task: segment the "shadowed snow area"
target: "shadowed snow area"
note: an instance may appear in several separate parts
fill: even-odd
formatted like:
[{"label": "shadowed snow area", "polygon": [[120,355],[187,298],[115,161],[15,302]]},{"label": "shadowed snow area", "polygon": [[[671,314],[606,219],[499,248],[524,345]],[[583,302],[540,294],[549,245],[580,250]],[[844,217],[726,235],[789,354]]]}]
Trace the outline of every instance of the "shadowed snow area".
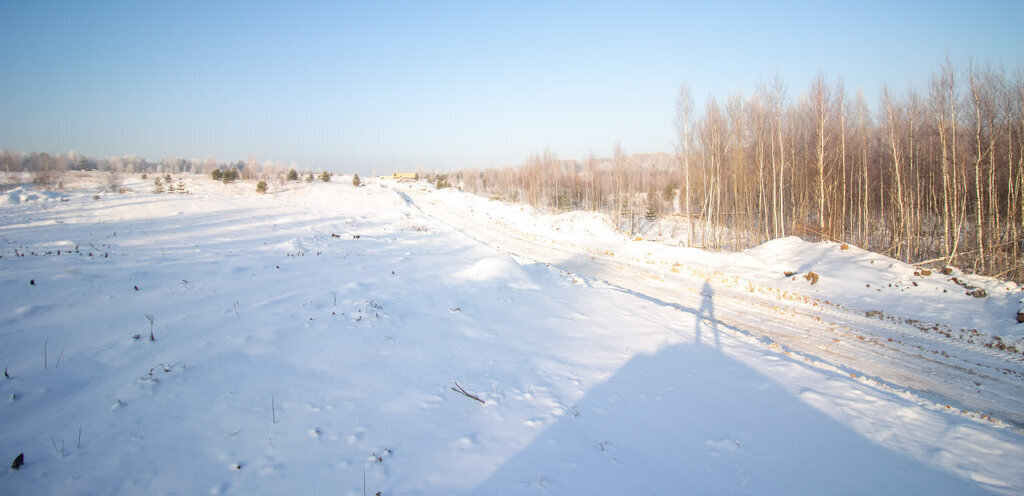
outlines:
[{"label": "shadowed snow area", "polygon": [[[674,344],[653,353],[636,355],[606,381],[590,389],[571,409],[473,491],[478,494],[514,494],[538,492],[557,494],[631,494],[638,490],[654,494],[710,494],[733,493],[768,494],[850,494],[911,493],[924,489],[944,494],[967,494],[978,491],[978,486],[953,474],[922,464],[910,456],[862,436],[816,408],[812,390],[792,394],[776,382],[736,360],[714,353],[711,348],[688,344]],[[822,403],[833,403],[831,391]]]},{"label": "shadowed snow area", "polygon": [[[996,314],[1014,294],[994,281],[970,278],[992,292],[990,303],[947,292],[950,311],[932,303],[956,284],[852,247],[782,239],[740,254],[718,254],[621,239],[598,218],[585,213],[554,217],[427,186],[372,179],[358,189],[343,175],[327,183],[275,183],[261,196],[252,183],[221,184],[201,176],[181,176],[191,194],[154,194],[151,181],[128,180],[126,194],[96,193],[96,177],[69,173],[60,196],[23,191],[0,207],[0,364],[11,378],[0,377],[0,463],[24,453],[24,466],[0,474],[0,494],[636,494],[1017,494],[1024,493],[1023,366],[1013,353],[922,330],[899,318],[974,310],[948,326],[958,332],[963,321],[980,323],[978,335],[1009,337],[1015,329]],[[783,269],[822,274],[816,286],[774,273]],[[909,290],[857,288],[877,279],[905,281]],[[890,320],[865,316],[876,300]]]}]

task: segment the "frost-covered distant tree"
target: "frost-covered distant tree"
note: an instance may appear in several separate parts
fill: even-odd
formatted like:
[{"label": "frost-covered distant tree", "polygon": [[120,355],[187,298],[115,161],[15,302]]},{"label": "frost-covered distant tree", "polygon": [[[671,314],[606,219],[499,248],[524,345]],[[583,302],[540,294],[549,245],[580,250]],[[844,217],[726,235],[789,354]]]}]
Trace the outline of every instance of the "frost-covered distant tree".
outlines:
[{"label": "frost-covered distant tree", "polygon": [[121,168],[118,172],[127,173],[135,173],[141,170],[142,159],[137,155],[124,155],[121,159]]},{"label": "frost-covered distant tree", "polygon": [[34,152],[23,159],[23,164],[28,166],[24,168],[32,172],[32,179],[34,183],[45,188],[52,188],[56,187],[60,184],[66,169],[66,164],[47,153],[36,153]]},{"label": "frost-covered distant tree", "polygon": [[203,161],[199,172],[203,174],[208,174],[218,167],[216,160],[212,157],[206,157]]},{"label": "frost-covered distant tree", "polygon": [[10,182],[11,174],[12,170],[17,171],[20,160],[8,150],[0,150],[0,168],[4,173],[4,186],[3,191],[6,191],[7,186]]},{"label": "frost-covered distant tree", "polygon": [[171,174],[175,174],[184,171],[184,164],[186,163],[185,159],[178,157],[170,157],[168,158],[164,158],[161,163],[160,172]]},{"label": "frost-covered distant tree", "polygon": [[[246,173],[246,177],[243,179],[250,180],[255,179],[260,169],[260,163],[256,155],[250,155],[245,162],[240,161],[234,165],[242,165]],[[265,173],[267,169],[266,163],[264,163],[263,169]]]}]

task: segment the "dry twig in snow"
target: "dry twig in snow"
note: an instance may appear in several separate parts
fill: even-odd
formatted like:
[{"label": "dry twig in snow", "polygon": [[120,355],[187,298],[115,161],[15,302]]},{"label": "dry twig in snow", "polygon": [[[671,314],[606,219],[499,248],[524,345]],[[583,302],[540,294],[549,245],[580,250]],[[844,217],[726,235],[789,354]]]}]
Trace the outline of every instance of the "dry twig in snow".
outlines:
[{"label": "dry twig in snow", "polygon": [[455,386],[450,389],[461,394],[467,397],[475,400],[481,403],[482,405],[486,402],[477,396],[469,393],[466,391],[455,381]]}]

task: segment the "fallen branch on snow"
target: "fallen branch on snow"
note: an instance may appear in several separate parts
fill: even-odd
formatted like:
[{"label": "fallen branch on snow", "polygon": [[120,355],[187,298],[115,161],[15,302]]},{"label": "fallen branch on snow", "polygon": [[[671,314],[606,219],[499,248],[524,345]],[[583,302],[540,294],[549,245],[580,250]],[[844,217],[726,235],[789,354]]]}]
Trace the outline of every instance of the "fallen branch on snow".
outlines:
[{"label": "fallen branch on snow", "polygon": [[450,389],[467,397],[475,400],[481,403],[482,405],[486,402],[477,396],[469,393],[466,391],[455,381],[455,386]]}]

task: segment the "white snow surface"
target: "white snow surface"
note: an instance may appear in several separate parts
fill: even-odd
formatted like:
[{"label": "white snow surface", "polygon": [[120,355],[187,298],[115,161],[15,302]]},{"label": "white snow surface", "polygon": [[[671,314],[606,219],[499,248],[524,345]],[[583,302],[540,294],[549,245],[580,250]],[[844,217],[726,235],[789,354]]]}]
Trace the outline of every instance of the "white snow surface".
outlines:
[{"label": "white snow surface", "polygon": [[27,190],[22,187],[17,187],[0,195],[0,206],[9,205],[16,205],[24,203],[43,201],[50,201],[59,199],[63,196],[59,193],[50,191],[35,191]]},{"label": "white snow surface", "polygon": [[469,281],[475,281],[487,283],[494,283],[516,289],[542,289],[532,282],[529,275],[516,260],[507,256],[494,256],[482,259],[471,266],[456,272],[453,282],[462,279]]},{"label": "white snow surface", "polygon": [[[0,462],[9,463],[24,452],[24,466],[0,473],[0,494],[839,494],[1024,494],[1024,357],[1019,352],[1024,326],[1014,320],[1022,291],[1014,284],[960,273],[923,275],[921,269],[852,247],[784,238],[741,253],[716,253],[624,238],[599,216],[580,213],[553,216],[448,190],[375,178],[357,189],[346,176],[330,182],[276,184],[263,196],[248,182],[225,185],[201,176],[181,175],[191,194],[153,194],[150,181],[124,180],[128,193],[95,193],[96,174],[66,177],[61,194],[8,191],[0,208],[0,364],[11,378],[0,378]],[[985,298],[967,296],[968,287],[985,289]]]}]

